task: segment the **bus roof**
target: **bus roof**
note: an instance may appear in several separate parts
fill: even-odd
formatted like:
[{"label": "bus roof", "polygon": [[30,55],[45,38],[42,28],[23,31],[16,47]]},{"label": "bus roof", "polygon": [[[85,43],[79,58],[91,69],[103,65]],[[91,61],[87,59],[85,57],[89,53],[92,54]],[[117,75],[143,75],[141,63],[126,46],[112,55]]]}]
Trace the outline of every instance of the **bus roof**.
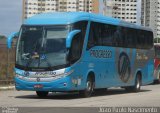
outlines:
[{"label": "bus roof", "polygon": [[59,25],[70,24],[80,21],[84,20],[88,20],[96,22],[105,23],[114,25],[118,25],[126,27],[134,28],[139,29],[147,30],[151,31],[151,29],[134,24],[128,22],[122,21],[122,20],[110,17],[104,16],[100,14],[96,14],[84,12],[49,12],[51,13],[46,13],[38,14],[25,20],[24,23],[24,25]]}]

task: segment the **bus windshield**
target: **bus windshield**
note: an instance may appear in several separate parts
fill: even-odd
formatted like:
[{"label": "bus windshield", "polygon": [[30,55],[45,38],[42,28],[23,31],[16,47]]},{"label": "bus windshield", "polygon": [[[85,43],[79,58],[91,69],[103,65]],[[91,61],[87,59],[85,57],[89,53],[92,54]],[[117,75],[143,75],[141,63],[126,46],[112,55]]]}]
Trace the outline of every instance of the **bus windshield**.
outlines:
[{"label": "bus windshield", "polygon": [[67,64],[66,57],[66,38],[69,31],[69,26],[54,26],[50,27],[38,26],[22,26],[20,33],[20,36],[18,40],[16,54],[16,64],[23,67],[28,68],[46,68],[64,65]]}]

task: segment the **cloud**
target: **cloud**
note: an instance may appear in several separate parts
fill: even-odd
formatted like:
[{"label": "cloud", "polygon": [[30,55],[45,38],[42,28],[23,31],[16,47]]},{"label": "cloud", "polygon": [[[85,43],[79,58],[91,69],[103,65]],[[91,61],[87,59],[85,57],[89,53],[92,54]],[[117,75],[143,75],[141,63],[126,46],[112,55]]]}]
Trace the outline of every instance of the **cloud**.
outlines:
[{"label": "cloud", "polygon": [[18,31],[20,27],[20,26],[22,23],[22,0],[0,0],[0,34],[2,34],[8,36],[11,32]]}]

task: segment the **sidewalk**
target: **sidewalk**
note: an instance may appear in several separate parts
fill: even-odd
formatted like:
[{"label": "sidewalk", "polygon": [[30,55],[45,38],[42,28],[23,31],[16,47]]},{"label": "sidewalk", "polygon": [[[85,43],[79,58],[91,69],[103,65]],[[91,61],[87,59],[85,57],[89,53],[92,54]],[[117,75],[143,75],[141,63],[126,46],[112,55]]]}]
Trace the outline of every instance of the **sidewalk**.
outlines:
[{"label": "sidewalk", "polygon": [[5,90],[14,90],[15,88],[15,86],[13,85],[4,85],[6,86],[0,85],[0,91]]}]

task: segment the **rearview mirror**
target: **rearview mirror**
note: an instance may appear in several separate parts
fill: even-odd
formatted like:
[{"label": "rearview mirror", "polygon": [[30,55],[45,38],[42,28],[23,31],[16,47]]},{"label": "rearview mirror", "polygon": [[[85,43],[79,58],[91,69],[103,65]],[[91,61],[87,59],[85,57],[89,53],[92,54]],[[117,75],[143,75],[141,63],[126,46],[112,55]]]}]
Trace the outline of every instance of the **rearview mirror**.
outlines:
[{"label": "rearview mirror", "polygon": [[19,37],[18,36],[19,32],[15,32],[11,34],[10,34],[7,39],[7,47],[10,49],[12,45],[13,38]]},{"label": "rearview mirror", "polygon": [[66,48],[70,48],[71,46],[72,41],[75,35],[81,32],[81,30],[74,30],[70,32],[67,37],[66,42]]}]

